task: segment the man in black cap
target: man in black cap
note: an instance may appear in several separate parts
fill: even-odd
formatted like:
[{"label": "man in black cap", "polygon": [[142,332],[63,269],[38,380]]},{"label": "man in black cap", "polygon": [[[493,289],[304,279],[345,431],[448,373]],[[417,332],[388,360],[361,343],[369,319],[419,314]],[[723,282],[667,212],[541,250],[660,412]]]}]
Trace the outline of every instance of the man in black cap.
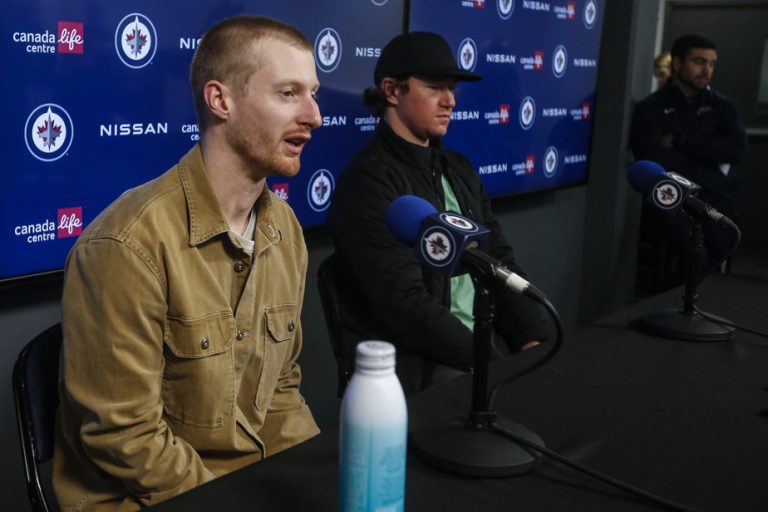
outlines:
[{"label": "man in black cap", "polygon": [[[347,344],[367,338],[386,339],[398,347],[398,372],[407,395],[472,367],[472,345],[474,286],[468,275],[448,278],[420,265],[411,248],[400,243],[389,232],[385,219],[389,204],[400,195],[410,194],[424,198],[440,211],[453,210],[491,229],[490,253],[516,272],[522,273],[495,217],[479,176],[465,156],[444,149],[440,139],[446,134],[455,102],[454,90],[457,81],[476,81],[483,77],[459,68],[449,44],[437,33],[413,32],[397,36],[384,47],[374,71],[375,86],[364,91],[364,103],[375,108],[381,119],[373,139],[349,164],[338,181],[328,220],[336,251],[335,265],[344,322],[349,330]],[[531,301],[500,288],[495,291],[497,308],[496,329],[506,342],[495,347],[500,353],[510,353],[534,346],[547,337],[550,328],[542,309]]]}]

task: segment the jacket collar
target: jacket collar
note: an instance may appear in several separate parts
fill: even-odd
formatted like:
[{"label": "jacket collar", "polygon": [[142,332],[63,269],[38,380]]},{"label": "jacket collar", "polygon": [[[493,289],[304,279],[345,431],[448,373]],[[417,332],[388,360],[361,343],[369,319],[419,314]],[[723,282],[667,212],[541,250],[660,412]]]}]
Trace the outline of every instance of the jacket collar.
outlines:
[{"label": "jacket collar", "polygon": [[[218,235],[229,232],[229,226],[223,211],[208,179],[199,144],[197,144],[179,161],[178,170],[185,196],[189,218],[189,237],[191,246],[197,246]],[[260,236],[267,238],[262,242],[271,243],[279,241],[280,230],[275,219],[272,201],[272,194],[265,185],[264,190],[257,200],[255,205],[257,216],[256,238],[258,243]]]},{"label": "jacket collar", "polygon": [[441,157],[443,150],[443,146],[440,139],[431,139],[429,147],[420,146],[407,141],[395,133],[393,129],[381,118],[378,129],[378,135],[393,154],[413,167],[429,171],[433,168],[435,159]]}]

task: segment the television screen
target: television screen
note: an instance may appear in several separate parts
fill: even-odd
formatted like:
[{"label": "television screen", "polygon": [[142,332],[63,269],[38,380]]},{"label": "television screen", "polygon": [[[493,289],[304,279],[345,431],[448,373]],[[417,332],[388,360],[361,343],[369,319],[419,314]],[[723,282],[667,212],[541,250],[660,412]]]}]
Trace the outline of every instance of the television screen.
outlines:
[{"label": "television screen", "polygon": [[603,1],[427,0],[406,0],[226,0],[191,3],[178,0],[133,2],[131,6],[98,0],[74,0],[70,2],[34,2],[12,0],[1,21],[0,57],[6,69],[0,88],[2,173],[0,191],[0,281],[61,270],[70,248],[83,228],[124,191],[157,176],[173,165],[200,138],[187,77],[191,57],[204,30],[222,19],[239,14],[263,14],[296,25],[313,44],[320,85],[319,101],[323,120],[303,154],[301,171],[296,177],[268,179],[268,186],[291,205],[305,228],[324,224],[336,180],[348,161],[367,141],[379,121],[362,103],[362,91],[373,84],[373,69],[381,48],[409,22],[410,29],[440,32],[451,44],[461,65],[485,76],[482,82],[461,84],[446,145],[470,156],[492,196],[584,183],[586,179],[602,17]]},{"label": "television screen", "polygon": [[295,25],[314,43],[320,87],[319,100],[324,126],[316,131],[303,156],[301,173],[291,180],[271,180],[268,186],[292,205],[304,227],[324,223],[336,176],[374,130],[376,121],[361,101],[362,90],[371,84],[373,68],[380,47],[403,28],[404,0],[326,0],[311,2],[302,0],[140,1],[129,4],[99,0],[75,0],[68,2],[35,2],[11,0],[0,20],[0,54],[5,70],[0,92],[3,121],[0,125],[0,153],[2,157],[2,185],[0,189],[0,280],[60,270],[76,237],[89,222],[124,191],[157,176],[174,164],[199,138],[188,80],[188,68],[198,40],[206,29],[222,19],[239,14],[264,14]]},{"label": "television screen", "polygon": [[481,82],[460,83],[457,89],[456,106],[445,143],[447,147],[461,152],[468,156],[480,174],[491,197],[586,183],[601,36],[603,0],[555,1],[504,0],[413,0],[410,6],[409,29],[439,32],[449,41],[462,68],[481,74],[484,78]]}]

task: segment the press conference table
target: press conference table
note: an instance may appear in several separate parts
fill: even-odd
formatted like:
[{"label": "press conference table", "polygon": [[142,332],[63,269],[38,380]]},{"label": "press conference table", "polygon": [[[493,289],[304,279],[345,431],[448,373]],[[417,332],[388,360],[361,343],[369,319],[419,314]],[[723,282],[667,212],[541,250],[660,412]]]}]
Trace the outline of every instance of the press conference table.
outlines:
[{"label": "press conference table", "polygon": [[[681,303],[679,288],[639,303],[568,336],[560,353],[551,362],[502,389],[497,401],[500,414],[535,431],[550,448],[578,462],[656,494],[703,511],[768,511],[768,340],[739,330],[731,342],[691,342],[652,337],[629,327],[642,314]],[[409,453],[406,492],[406,511],[514,510],[519,511],[647,511],[661,508],[543,457],[533,472],[522,476],[499,478],[474,478],[457,476],[429,467]],[[337,475],[338,431],[332,426],[310,441],[154,507],[159,511],[187,511],[191,510],[328,511],[337,510]],[[700,286],[699,307],[753,329],[768,331],[768,276],[713,275]],[[425,391],[409,400],[410,428],[469,408],[469,378],[461,378]],[[490,381],[501,379],[540,356],[537,349],[493,363]]]}]

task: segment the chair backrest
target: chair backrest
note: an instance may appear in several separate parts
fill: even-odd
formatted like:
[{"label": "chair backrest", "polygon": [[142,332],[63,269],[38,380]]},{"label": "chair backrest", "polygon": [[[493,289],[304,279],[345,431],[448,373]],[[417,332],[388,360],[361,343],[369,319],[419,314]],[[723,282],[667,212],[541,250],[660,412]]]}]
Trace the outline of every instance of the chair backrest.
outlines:
[{"label": "chair backrest", "polygon": [[53,454],[55,413],[58,403],[58,385],[59,357],[62,341],[61,324],[56,324],[40,334],[26,345],[20,354],[14,366],[13,375],[13,388],[17,422],[25,471],[28,496],[34,510],[48,512],[50,508],[42,486],[38,464],[50,460]]},{"label": "chair backrest", "polygon": [[338,385],[337,394],[341,397],[354,370],[354,344],[348,343],[341,311],[341,303],[338,289],[334,255],[331,255],[321,262],[317,273],[318,287],[327,327],[337,366]]}]

